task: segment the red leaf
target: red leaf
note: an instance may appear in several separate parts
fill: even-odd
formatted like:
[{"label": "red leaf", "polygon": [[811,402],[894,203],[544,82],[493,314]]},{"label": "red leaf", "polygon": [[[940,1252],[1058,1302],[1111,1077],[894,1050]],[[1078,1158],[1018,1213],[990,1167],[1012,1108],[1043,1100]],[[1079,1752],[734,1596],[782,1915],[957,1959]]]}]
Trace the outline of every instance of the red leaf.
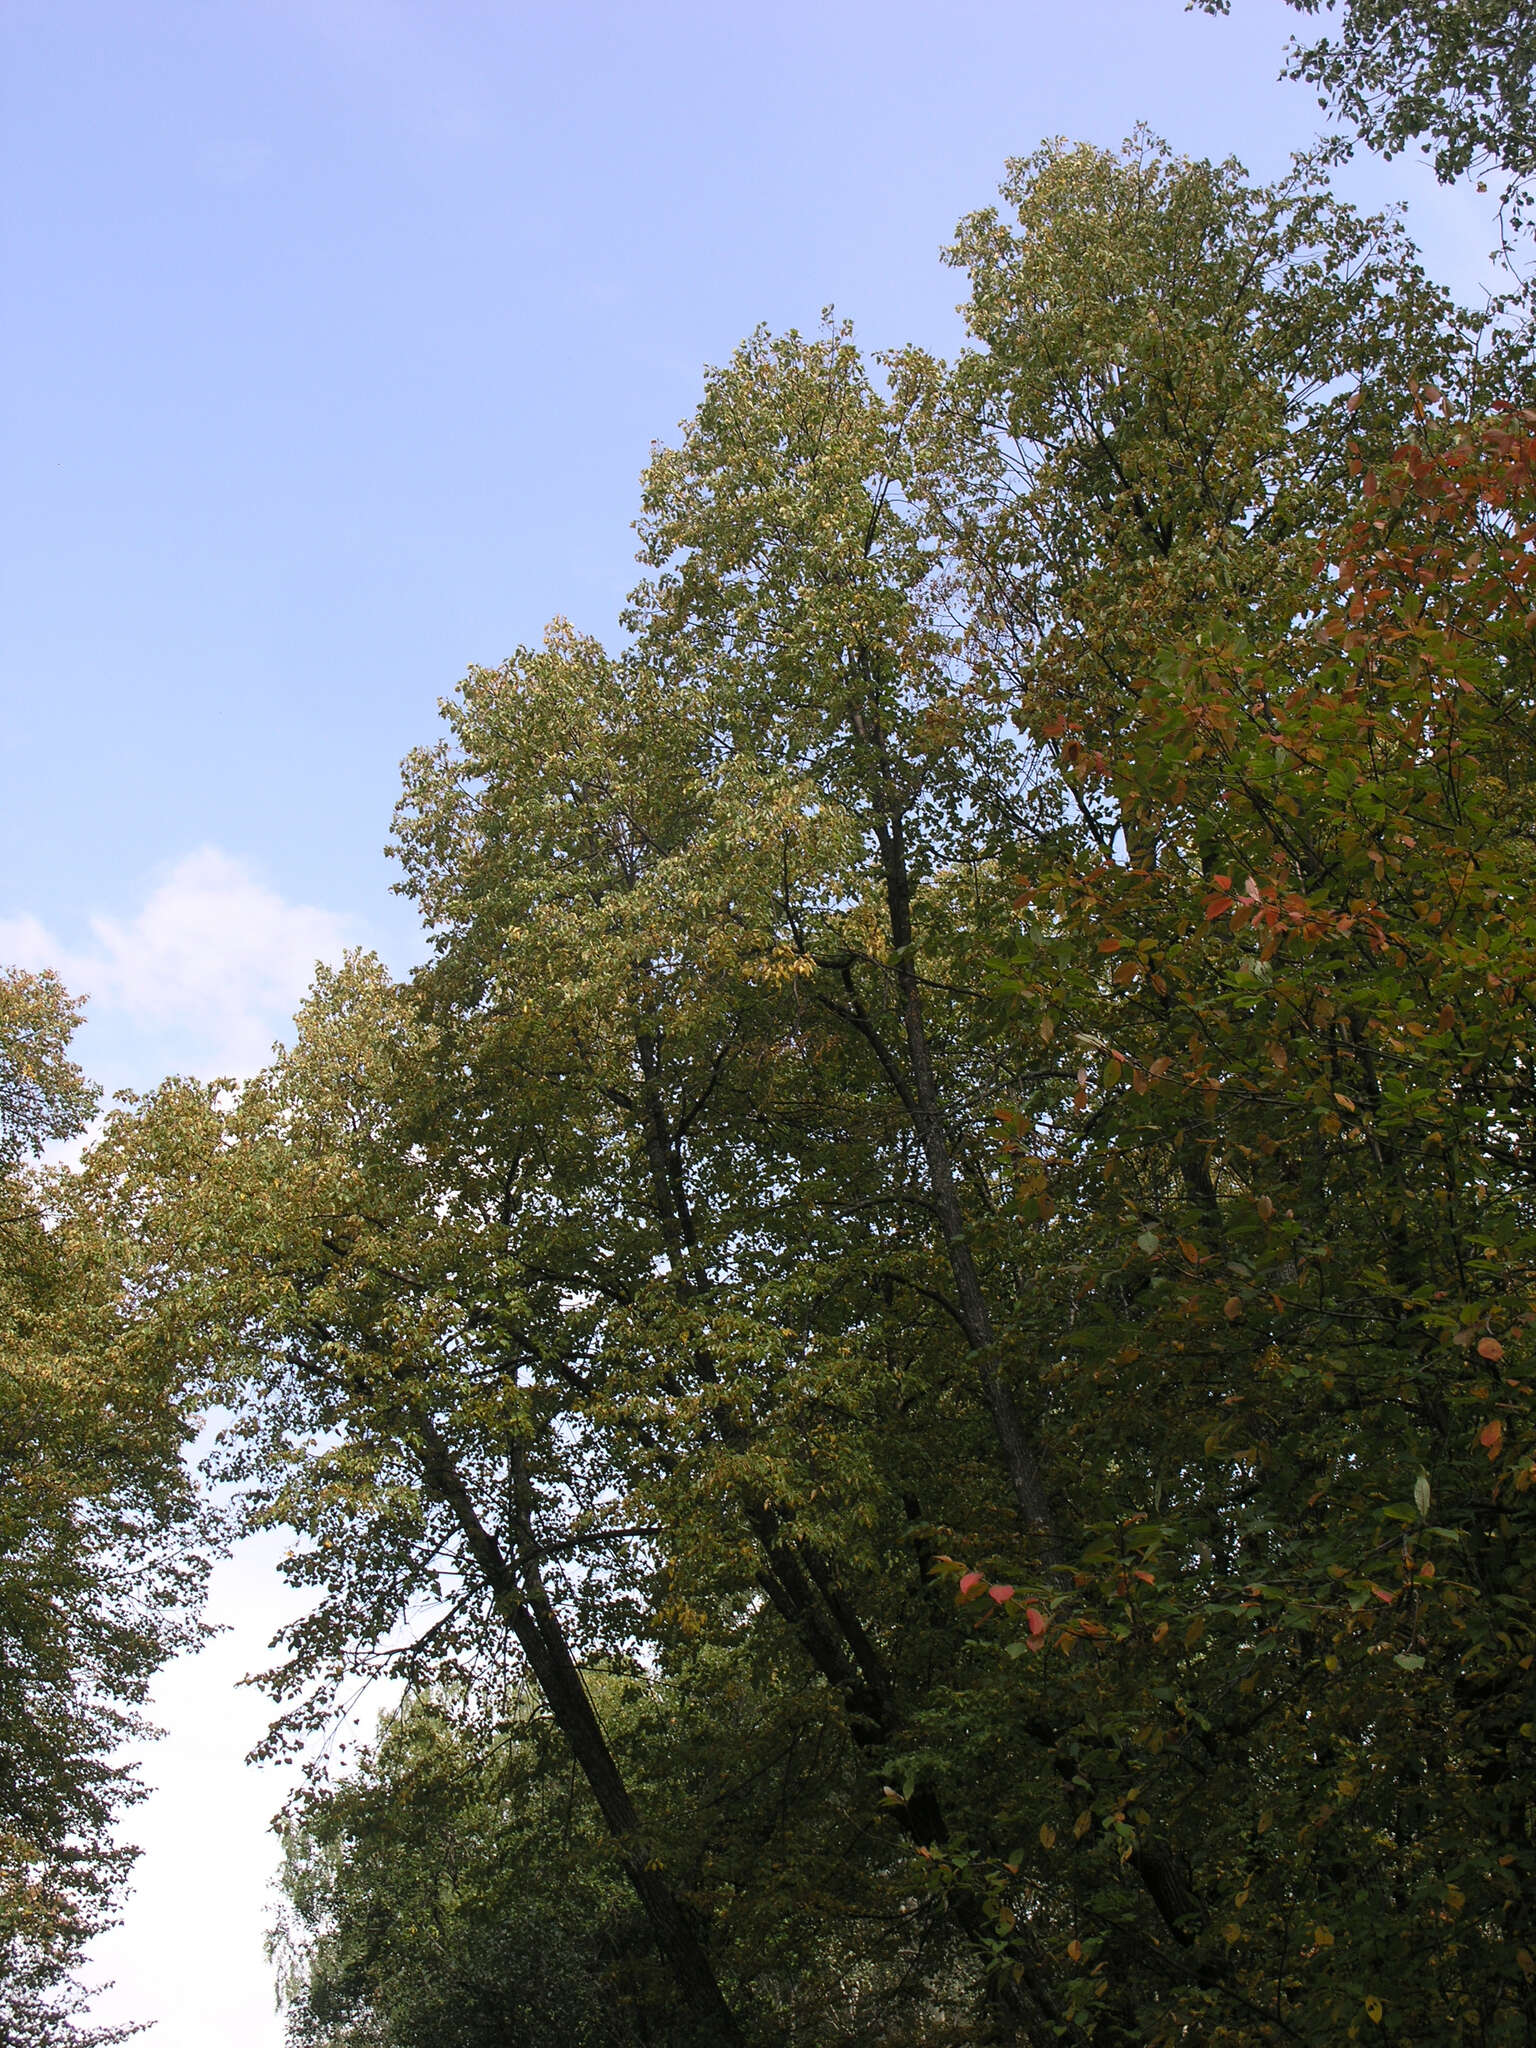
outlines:
[{"label": "red leaf", "polygon": [[971,1598],[985,1586],[984,1576],[980,1572],[973,1570],[963,1575],[959,1582],[958,1599],[963,1602]]},{"label": "red leaf", "polygon": [[989,1589],[990,1598],[1000,1605],[1005,1604],[1013,1597],[1015,1589],[1011,1584],[994,1584]]},{"label": "red leaf", "polygon": [[1044,1634],[1047,1624],[1045,1617],[1031,1604],[1026,1609],[1026,1621],[1031,1636],[1038,1637]]}]

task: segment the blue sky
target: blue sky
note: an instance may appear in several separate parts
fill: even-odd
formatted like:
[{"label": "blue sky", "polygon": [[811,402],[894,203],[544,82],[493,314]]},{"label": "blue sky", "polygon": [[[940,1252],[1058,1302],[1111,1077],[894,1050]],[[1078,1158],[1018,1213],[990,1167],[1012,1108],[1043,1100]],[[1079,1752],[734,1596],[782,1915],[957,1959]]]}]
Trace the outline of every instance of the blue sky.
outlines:
[{"label": "blue sky", "polygon": [[[957,346],[960,279],[936,260],[959,215],[991,197],[1005,159],[1056,132],[1112,144],[1143,118],[1185,152],[1238,155],[1268,176],[1316,132],[1312,95],[1275,79],[1295,16],[1277,0],[1236,0],[1229,21],[1185,14],[1181,0],[779,0],[773,5],[436,0],[8,0],[0,30],[5,448],[0,954],[59,965],[93,1000],[83,1055],[108,1085],[146,1084],[170,1068],[249,1071],[294,1004],[315,956],[361,939],[407,966],[413,934],[382,854],[401,753],[434,734],[435,702],[472,660],[494,662],[558,612],[607,633],[632,576],[637,471],[695,399],[701,369],[757,323],[809,325],[832,302],[869,342]],[[167,1678],[142,1898],[111,1954],[127,2011],[160,2021],[155,2048],[276,2043],[256,1922],[271,1846],[260,1825],[282,1788],[238,1773],[254,1706],[229,1686],[276,1611],[267,1561],[252,1555],[223,1572],[216,1611],[235,1628],[218,1654]],[[1346,187],[1370,203],[1401,195],[1437,273],[1472,292],[1492,233],[1481,205],[1410,163],[1353,169]],[[195,1836],[218,1813],[216,1885]]]}]

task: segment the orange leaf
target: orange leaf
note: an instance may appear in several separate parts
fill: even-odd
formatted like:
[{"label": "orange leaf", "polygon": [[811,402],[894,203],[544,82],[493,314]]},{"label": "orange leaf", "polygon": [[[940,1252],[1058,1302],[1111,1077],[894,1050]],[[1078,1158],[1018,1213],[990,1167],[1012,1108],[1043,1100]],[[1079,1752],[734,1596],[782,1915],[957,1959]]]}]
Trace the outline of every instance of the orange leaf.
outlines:
[{"label": "orange leaf", "polygon": [[1497,1362],[1503,1358],[1503,1352],[1502,1345],[1495,1339],[1491,1337],[1485,1337],[1478,1342],[1476,1349],[1479,1355],[1486,1360]]}]

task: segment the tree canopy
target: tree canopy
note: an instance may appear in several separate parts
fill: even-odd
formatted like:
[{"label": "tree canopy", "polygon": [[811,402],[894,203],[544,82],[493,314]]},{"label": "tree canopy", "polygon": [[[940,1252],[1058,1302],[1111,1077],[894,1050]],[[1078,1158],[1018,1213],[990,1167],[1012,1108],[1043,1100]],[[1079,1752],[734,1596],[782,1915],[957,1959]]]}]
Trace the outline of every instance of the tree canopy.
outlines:
[{"label": "tree canopy", "polygon": [[109,1921],[133,1857],[114,1827],[137,1788],[118,1751],[136,1730],[149,1679],[167,1655],[195,1638],[199,1517],[180,1455],[187,1433],[177,1364],[125,1314],[130,1252],[68,1175],[32,1166],[48,1142],[79,1135],[97,1097],[67,1053],[79,1012],[53,974],[0,973],[0,1635],[0,2035],[23,2048],[78,2036],[72,1974],[88,1936]]},{"label": "tree canopy", "polygon": [[288,1573],[314,1597],[276,1672],[276,1746],[305,1739],[374,1670],[406,1678],[414,1704],[291,1815],[287,1966],[296,2042],[497,2041],[608,2026],[646,2043],[1331,2042],[1377,2024],[1423,2041],[1525,2041],[1533,1857],[1521,1782],[1532,1631],[1523,1337],[1531,1316],[1528,1121],[1532,420],[1510,406],[1525,367],[1427,282],[1397,230],[1353,213],[1305,171],[1271,189],[1138,136],[1121,153],[1054,145],[1009,170],[1005,205],[960,225],[974,345],[952,366],[910,349],[871,363],[845,326],[747,339],[642,480],[642,579],[615,652],[563,622],[446,702],[446,737],[408,759],[394,847],[432,955],[404,984],[366,955],[318,975],[289,1050],[233,1094],[178,1081],[112,1115],[79,1183],[83,1213],[135,1255],[128,1324],[232,1415],[222,1464],[256,1523],[295,1531]]},{"label": "tree canopy", "polygon": [[[747,337],[640,480],[640,576],[611,647],[565,620],[450,694],[439,739],[407,757],[391,850],[429,946],[404,980],[365,952],[317,972],[288,1043],[244,1085],[179,1078],[115,1104],[71,1172],[39,1163],[96,1109],[68,1048],[79,1011],[53,976],[0,975],[0,2029],[23,2048],[71,2037],[71,1973],[132,1860],[114,1829],[135,1788],[118,1755],[160,1661],[192,1638],[208,1528],[182,1460],[196,1416],[223,1418],[211,1471],[252,1528],[285,1529],[305,1612],[280,1638],[268,1754],[302,1751],[382,1672],[401,1687],[375,1738],[313,1762],[283,1819],[285,1907],[274,1940],[295,2048],[956,2048],[964,2042],[1530,2048],[1536,2003],[1533,1042],[1536,977],[1536,430],[1528,336],[1438,289],[1397,223],[1344,205],[1315,159],[1265,186],[1137,132],[1121,150],[1047,142],[955,231],[968,341],[953,363],[912,347],[870,357],[844,322]],[[1340,33],[1293,59],[1375,148],[1427,138],[1440,172],[1531,172],[1526,8],[1344,0]]]}]

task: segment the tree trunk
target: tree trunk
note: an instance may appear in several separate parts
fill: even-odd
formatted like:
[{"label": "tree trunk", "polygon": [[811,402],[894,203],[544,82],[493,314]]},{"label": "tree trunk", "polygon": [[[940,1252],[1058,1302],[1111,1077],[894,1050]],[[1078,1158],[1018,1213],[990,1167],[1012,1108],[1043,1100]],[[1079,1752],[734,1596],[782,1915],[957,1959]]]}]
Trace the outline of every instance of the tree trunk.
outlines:
[{"label": "tree trunk", "polygon": [[724,1997],[692,1919],[642,1838],[639,1818],[552,1605],[536,1570],[528,1587],[482,1521],[442,1439],[429,1417],[417,1416],[423,1477],[453,1516],[502,1618],[514,1633],[547,1706],[584,1775],[646,1917],[660,1953],[671,1972],[690,2020],[699,2028],[700,2048],[739,2048],[744,2038]]}]

